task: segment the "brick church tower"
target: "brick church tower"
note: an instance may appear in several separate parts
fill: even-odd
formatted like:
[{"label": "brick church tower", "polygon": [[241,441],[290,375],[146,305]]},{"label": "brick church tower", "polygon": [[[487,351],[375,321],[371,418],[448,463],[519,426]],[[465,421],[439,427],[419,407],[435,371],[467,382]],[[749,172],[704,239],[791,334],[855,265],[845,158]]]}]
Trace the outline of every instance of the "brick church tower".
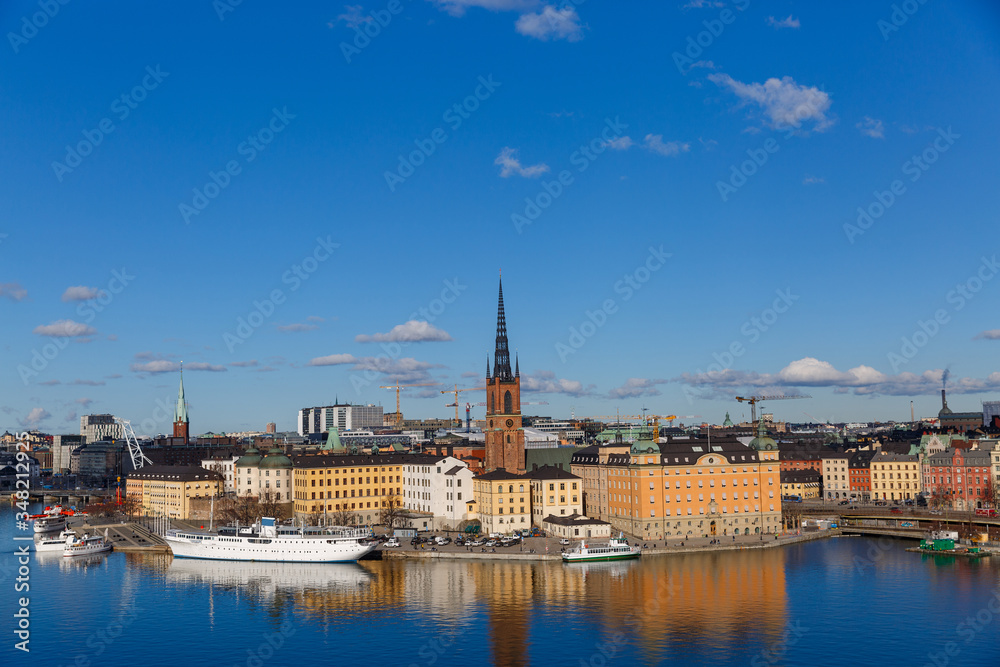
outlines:
[{"label": "brick church tower", "polygon": [[488,359],[486,379],[487,401],[485,443],[485,467],[487,472],[501,468],[513,473],[522,474],[526,471],[524,435],[520,404],[520,382],[518,362],[515,358],[515,371],[511,371],[501,281],[499,291],[497,326],[493,372],[491,376]]},{"label": "brick church tower", "polygon": [[183,383],[183,371],[181,367],[179,392],[177,402],[175,408],[175,413],[173,427],[173,437],[182,439],[184,444],[187,444],[189,440],[189,421]]}]

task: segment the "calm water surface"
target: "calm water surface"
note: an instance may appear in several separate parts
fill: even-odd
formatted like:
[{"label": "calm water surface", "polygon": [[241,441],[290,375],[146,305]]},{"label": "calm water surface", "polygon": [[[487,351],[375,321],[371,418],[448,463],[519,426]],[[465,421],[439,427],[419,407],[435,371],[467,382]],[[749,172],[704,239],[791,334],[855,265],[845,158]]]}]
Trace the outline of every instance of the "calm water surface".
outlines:
[{"label": "calm water surface", "polygon": [[[1000,611],[1000,564],[905,553],[906,542],[841,537],[770,550],[651,558],[636,562],[567,565],[494,562],[366,562],[356,565],[293,565],[200,561],[117,553],[85,559],[33,558],[30,571],[31,654],[14,650],[12,613],[16,608],[13,514],[6,506],[0,512],[0,534],[5,550],[0,567],[4,624],[1,665],[72,665],[293,666],[378,663],[396,665],[652,665],[741,664],[764,665],[935,665],[1000,665],[1000,619],[989,607]],[[976,625],[959,625],[978,614]]]}]

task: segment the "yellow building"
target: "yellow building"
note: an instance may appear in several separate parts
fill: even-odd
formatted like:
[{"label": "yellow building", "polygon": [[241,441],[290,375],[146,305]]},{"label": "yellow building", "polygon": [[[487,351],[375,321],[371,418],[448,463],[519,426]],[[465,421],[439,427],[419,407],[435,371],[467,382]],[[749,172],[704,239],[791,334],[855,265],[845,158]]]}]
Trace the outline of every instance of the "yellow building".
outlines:
[{"label": "yellow building", "polygon": [[195,466],[148,465],[134,471],[126,479],[126,497],[135,498],[140,504],[142,513],[155,516],[165,516],[175,519],[186,519],[191,517],[191,499],[217,497],[222,494],[224,482],[220,473]]},{"label": "yellow building", "polygon": [[531,528],[531,478],[509,472],[501,467],[493,471],[473,478],[474,499],[483,533],[508,533],[514,530]]},{"label": "yellow building", "polygon": [[549,516],[564,517],[583,514],[582,499],[582,478],[555,466],[547,465],[526,473],[525,477],[530,477],[532,522],[534,526],[541,527],[544,520]]},{"label": "yellow building", "polygon": [[[593,517],[592,506],[599,510],[595,518],[610,522],[614,530],[622,530],[641,539],[664,539],[719,535],[777,533],[781,526],[781,507],[778,451],[776,443],[761,432],[749,447],[733,439],[679,440],[657,444],[646,434],[626,448],[619,445],[586,448],[573,456],[572,472],[585,479],[588,496],[585,511]],[[599,496],[596,504],[589,501],[595,495]],[[606,503],[600,499],[601,494],[607,497]]]},{"label": "yellow building", "polygon": [[326,515],[328,524],[339,513],[338,520],[350,516],[356,524],[375,524],[379,522],[380,511],[392,505],[402,507],[402,486],[403,466],[408,464],[433,465],[440,457],[419,454],[335,455],[306,455],[293,458],[292,479],[295,517],[311,523]]},{"label": "yellow building", "polygon": [[820,474],[812,470],[790,470],[780,472],[780,485],[782,497],[797,496],[803,500],[820,498]]},{"label": "yellow building", "polygon": [[905,455],[880,452],[872,458],[870,465],[871,483],[871,495],[872,499],[889,500],[897,500],[914,499],[922,490],[922,479],[919,460],[916,455]]}]

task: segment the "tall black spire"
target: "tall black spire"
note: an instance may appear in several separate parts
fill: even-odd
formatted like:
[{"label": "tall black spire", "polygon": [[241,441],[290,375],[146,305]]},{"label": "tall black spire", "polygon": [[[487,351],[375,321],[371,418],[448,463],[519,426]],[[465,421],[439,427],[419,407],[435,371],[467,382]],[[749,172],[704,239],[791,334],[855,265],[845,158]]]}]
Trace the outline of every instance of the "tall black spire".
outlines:
[{"label": "tall black spire", "polygon": [[517,353],[515,356],[515,377],[519,377],[519,363],[517,357]]},{"label": "tall black spire", "polygon": [[494,377],[499,380],[508,381],[513,380],[509,356],[509,349],[506,328],[501,279],[499,290],[497,326],[496,343],[494,365]]},{"label": "tall black spire", "polygon": [[488,381],[491,377],[490,372],[490,364],[488,356],[487,355],[486,378]]}]

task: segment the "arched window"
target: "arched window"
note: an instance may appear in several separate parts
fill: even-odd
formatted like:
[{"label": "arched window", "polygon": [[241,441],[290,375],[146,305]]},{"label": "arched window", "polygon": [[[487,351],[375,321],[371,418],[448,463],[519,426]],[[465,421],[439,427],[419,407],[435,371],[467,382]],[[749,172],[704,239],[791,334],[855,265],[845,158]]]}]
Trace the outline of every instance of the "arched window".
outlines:
[{"label": "arched window", "polygon": [[519,490],[522,494],[524,492],[524,488],[523,484],[519,486]]},{"label": "arched window", "polygon": [[512,394],[509,390],[505,392],[504,401],[504,414],[513,414],[512,398]]},{"label": "arched window", "polygon": [[509,485],[509,493],[513,493],[513,485]]},{"label": "arched window", "polygon": [[494,412],[494,396],[491,392],[489,395],[489,412]]}]

